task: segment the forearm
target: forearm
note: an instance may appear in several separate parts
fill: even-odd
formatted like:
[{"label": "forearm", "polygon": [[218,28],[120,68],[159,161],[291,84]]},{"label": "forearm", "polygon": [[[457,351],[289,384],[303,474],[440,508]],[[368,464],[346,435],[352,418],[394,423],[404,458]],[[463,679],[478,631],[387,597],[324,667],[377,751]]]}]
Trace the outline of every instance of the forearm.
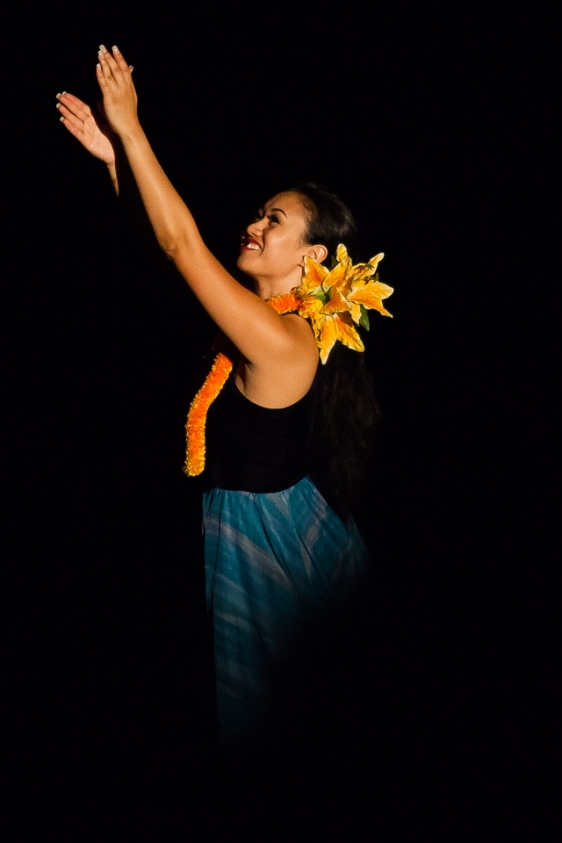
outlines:
[{"label": "forearm", "polygon": [[[159,246],[174,263],[188,285],[212,318],[242,350],[250,329],[263,322],[269,323],[280,318],[256,296],[236,282],[209,250],[202,239],[192,214],[169,180],[157,159],[139,123],[120,135],[120,141],[143,206]],[[274,333],[274,326],[269,326],[269,333]]]},{"label": "forearm", "polygon": [[240,334],[246,335],[251,324],[255,325],[254,319],[267,323],[278,319],[277,315],[256,296],[236,282],[209,250],[202,239],[192,214],[169,180],[157,159],[139,123],[121,134],[120,140],[141,201],[159,246],[174,263],[185,280],[211,317],[240,347]]},{"label": "forearm", "polygon": [[203,246],[196,224],[189,210],[167,177],[157,159],[141,126],[137,124],[135,128],[120,138],[127,161],[137,186],[139,194],[159,245],[173,260],[181,244],[191,243],[195,250]]},{"label": "forearm", "polygon": [[120,194],[120,188],[118,175],[116,166],[115,161],[106,165],[114,190],[117,196],[121,195]]}]

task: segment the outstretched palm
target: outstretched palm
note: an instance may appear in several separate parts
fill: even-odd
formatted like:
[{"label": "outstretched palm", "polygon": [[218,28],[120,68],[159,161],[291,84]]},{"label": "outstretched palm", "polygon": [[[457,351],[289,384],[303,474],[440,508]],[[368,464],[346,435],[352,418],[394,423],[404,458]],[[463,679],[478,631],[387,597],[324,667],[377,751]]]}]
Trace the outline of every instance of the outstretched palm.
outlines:
[{"label": "outstretched palm", "polygon": [[89,106],[73,95],[66,92],[57,96],[59,111],[63,120],[63,124],[80,142],[91,154],[108,164],[113,164],[115,160],[115,153],[113,144],[115,136],[105,118],[102,105],[98,107],[99,113],[95,115]]}]

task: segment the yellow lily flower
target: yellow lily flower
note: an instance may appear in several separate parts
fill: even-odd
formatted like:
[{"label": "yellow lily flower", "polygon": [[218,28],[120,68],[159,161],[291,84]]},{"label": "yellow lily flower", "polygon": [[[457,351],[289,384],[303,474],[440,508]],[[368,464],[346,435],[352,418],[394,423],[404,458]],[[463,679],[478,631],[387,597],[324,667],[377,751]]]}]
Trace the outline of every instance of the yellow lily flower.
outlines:
[{"label": "yellow lily flower", "polygon": [[298,310],[301,316],[310,319],[320,354],[321,362],[325,363],[336,341],[340,341],[345,345],[357,351],[364,351],[364,345],[353,324],[361,324],[368,329],[367,309],[375,309],[383,315],[392,316],[383,306],[382,301],[393,293],[392,288],[375,279],[378,264],[384,257],[383,252],[376,255],[367,263],[353,266],[344,244],[339,244],[336,254],[337,263],[330,271],[310,257],[305,257],[302,284],[294,291],[302,302]]}]

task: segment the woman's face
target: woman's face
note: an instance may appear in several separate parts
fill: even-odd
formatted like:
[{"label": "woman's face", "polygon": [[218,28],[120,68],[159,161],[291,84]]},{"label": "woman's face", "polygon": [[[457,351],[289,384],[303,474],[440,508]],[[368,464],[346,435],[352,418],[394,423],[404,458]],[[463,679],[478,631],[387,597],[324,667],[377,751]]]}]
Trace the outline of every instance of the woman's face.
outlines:
[{"label": "woman's face", "polygon": [[305,243],[308,215],[298,194],[290,192],[277,194],[261,209],[257,218],[247,228],[242,237],[239,257],[237,263],[239,269],[257,280],[266,280],[278,282],[289,290],[300,283],[305,254],[309,253],[310,247]]}]

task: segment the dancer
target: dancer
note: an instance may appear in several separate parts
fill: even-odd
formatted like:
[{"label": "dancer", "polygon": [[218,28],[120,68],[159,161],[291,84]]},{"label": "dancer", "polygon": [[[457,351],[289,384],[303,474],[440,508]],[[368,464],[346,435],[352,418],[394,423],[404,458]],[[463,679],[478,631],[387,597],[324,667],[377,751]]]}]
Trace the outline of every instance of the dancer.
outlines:
[{"label": "dancer", "polygon": [[393,291],[374,276],[382,253],[365,264],[353,264],[358,234],[351,213],[337,197],[309,183],[280,193],[268,200],[242,235],[237,267],[254,281],[254,292],[239,283],[217,260],[203,242],[191,213],[158,163],[137,117],[137,97],[129,66],[116,46],[109,51],[103,45],[98,53],[97,78],[103,96],[104,124],[82,101],[67,92],[56,96],[63,125],[94,155],[106,163],[117,193],[121,190],[114,149],[121,147],[159,244],[221,331],[208,377],[191,404],[188,417],[185,473],[204,477],[203,518],[207,604],[213,616],[218,718],[222,744],[236,748],[283,732],[283,723],[299,706],[300,673],[293,666],[318,644],[318,638],[370,573],[368,551],[349,513],[369,449],[376,408],[357,327],[368,326],[368,308],[390,315],[381,302]]}]

